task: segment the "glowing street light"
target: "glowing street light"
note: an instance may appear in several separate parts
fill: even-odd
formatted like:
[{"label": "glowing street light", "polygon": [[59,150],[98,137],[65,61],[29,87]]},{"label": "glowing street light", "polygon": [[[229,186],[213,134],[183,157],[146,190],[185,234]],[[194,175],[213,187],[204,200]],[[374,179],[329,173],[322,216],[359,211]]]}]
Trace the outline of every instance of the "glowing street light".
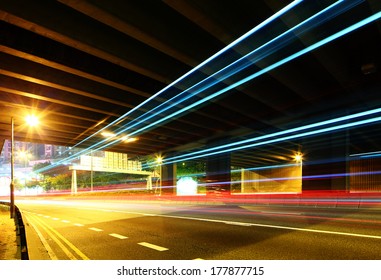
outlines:
[{"label": "glowing street light", "polygon": [[136,137],[123,136],[119,139],[125,143],[129,143],[138,141],[139,139]]},{"label": "glowing street light", "polygon": [[124,139],[125,144],[126,143],[135,142],[139,139],[137,137],[133,137],[129,138],[128,137]]},{"label": "glowing street light", "polygon": [[18,156],[21,162],[22,160],[24,163],[24,167],[26,167],[28,162],[28,159],[31,158],[31,154],[24,150],[20,150],[22,151],[18,151]]},{"label": "glowing street light", "polygon": [[117,135],[111,132],[102,132],[101,135],[106,138],[112,138],[116,136]]},{"label": "glowing street light", "polygon": [[25,119],[26,121],[26,122],[28,125],[33,127],[38,125],[39,123],[39,119],[34,115],[28,115],[28,117],[27,115]]},{"label": "glowing street light", "polygon": [[160,164],[164,161],[163,160],[162,156],[157,156],[156,158],[156,162],[159,164]]},{"label": "glowing street light", "polygon": [[300,163],[302,163],[303,159],[303,154],[299,152],[295,154],[294,157],[295,162]]},{"label": "glowing street light", "polygon": [[125,136],[118,137],[118,135],[114,133],[106,131],[101,133],[102,136],[108,139],[110,139],[114,138],[115,142],[117,140],[123,141],[124,143],[128,143],[137,141],[138,139],[137,137],[133,137]]}]

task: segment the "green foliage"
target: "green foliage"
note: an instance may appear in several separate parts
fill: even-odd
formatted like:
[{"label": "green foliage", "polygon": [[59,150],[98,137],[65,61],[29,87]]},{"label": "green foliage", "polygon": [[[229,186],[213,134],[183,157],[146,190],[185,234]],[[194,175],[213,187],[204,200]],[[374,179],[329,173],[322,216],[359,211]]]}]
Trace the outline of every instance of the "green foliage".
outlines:
[{"label": "green foliage", "polygon": [[33,167],[33,171],[38,171],[38,170],[51,165],[51,163],[49,162],[42,162],[44,163],[39,163],[34,165]]},{"label": "green foliage", "polygon": [[[97,172],[96,172],[94,172],[93,177],[93,182],[94,186],[98,186],[114,184],[119,184],[126,183],[130,180],[139,179],[141,178],[141,175],[126,174],[120,173]],[[91,182],[91,174],[90,172],[86,172],[81,174],[78,176],[79,183],[77,184],[81,187],[89,187]]]},{"label": "green foliage", "polygon": [[178,177],[185,176],[198,176],[205,173],[205,169],[206,165],[205,162],[195,161],[191,161],[187,162],[179,163],[177,165],[177,175]]},{"label": "green foliage", "polygon": [[46,182],[46,189],[50,189],[61,190],[70,189],[71,187],[71,176],[68,174],[60,174],[54,177],[48,176],[45,178]]},{"label": "green foliage", "polygon": [[142,162],[143,166],[145,166],[144,170],[148,171],[152,171],[151,172],[158,168],[159,164],[157,162],[157,157],[153,155],[148,155],[150,156],[146,156]]}]

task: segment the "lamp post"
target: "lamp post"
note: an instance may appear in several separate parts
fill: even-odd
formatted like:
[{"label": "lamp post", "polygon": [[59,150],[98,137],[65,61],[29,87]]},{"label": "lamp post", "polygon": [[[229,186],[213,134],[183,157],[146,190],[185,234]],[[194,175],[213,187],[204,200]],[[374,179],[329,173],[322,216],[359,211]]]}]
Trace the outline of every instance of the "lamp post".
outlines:
[{"label": "lamp post", "polygon": [[301,152],[297,152],[294,156],[294,159],[296,163],[300,166],[300,183],[302,189],[303,179],[303,169],[302,171],[303,165],[303,154]]},{"label": "lamp post", "polygon": [[[12,115],[11,120],[11,172],[10,193],[10,218],[14,218],[15,211],[14,194],[14,158],[15,160],[14,147],[15,143],[14,138],[14,118]],[[36,126],[38,123],[38,119],[36,116],[30,115],[26,117],[26,121],[29,125],[30,126]]]},{"label": "lamp post", "polygon": [[15,118],[11,117],[11,173],[10,192],[10,217],[11,219],[14,218],[15,207],[14,202],[14,119]]},{"label": "lamp post", "polygon": [[159,187],[159,196],[161,196],[162,192],[162,164],[163,160],[162,156],[157,156],[156,158],[156,162],[159,166],[159,184],[160,182]]},{"label": "lamp post", "polygon": [[93,191],[93,186],[94,184],[93,179],[94,175],[93,164],[93,153],[92,149],[90,153],[91,159],[91,174],[90,178],[91,176],[90,180],[91,181],[90,183],[90,187],[92,193]]}]

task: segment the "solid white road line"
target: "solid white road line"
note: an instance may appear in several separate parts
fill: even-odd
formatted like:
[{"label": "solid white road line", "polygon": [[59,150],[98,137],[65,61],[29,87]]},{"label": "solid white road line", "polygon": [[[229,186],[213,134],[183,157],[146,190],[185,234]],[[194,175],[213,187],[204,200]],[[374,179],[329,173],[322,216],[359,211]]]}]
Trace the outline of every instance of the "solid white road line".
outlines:
[{"label": "solid white road line", "polygon": [[250,224],[242,222],[227,221],[224,223],[230,225],[245,226],[251,226]]},{"label": "solid white road line", "polygon": [[159,251],[166,251],[170,249],[163,247],[149,243],[145,242],[141,242],[137,244],[139,244],[139,245],[152,249]]},{"label": "solid white road line", "polygon": [[[151,216],[171,218],[179,219],[200,221],[218,223],[222,223],[230,225],[248,226],[268,228],[272,228],[284,230],[291,230],[296,231],[317,233],[326,234],[346,236],[355,237],[377,239],[381,239],[381,235],[375,235],[359,234],[347,232],[343,232],[324,230],[305,228],[292,227],[286,226],[282,226],[267,224],[263,224],[244,222],[239,222],[226,220],[222,220],[202,218],[181,216],[176,216],[164,214],[149,214],[140,212],[128,211],[113,211],[116,212],[141,215],[146,216]],[[280,213],[288,215],[299,215],[304,213],[296,212],[278,212],[266,211],[267,213],[272,212],[271,214]]]},{"label": "solid white road line", "polygon": [[40,239],[41,242],[45,248],[51,260],[58,260],[58,258],[57,256],[52,249],[45,238],[36,225],[32,222],[31,223],[31,218],[27,216],[28,217],[26,217],[29,223],[29,225],[31,225],[37,234]]},{"label": "solid white road line", "polygon": [[120,239],[127,239],[128,237],[118,234],[114,233],[108,235],[110,235],[110,236]]},{"label": "solid white road line", "polygon": [[[326,234],[346,236],[366,238],[379,239],[381,239],[381,235],[375,235],[359,234],[346,232],[342,232],[323,230],[304,228],[292,227],[286,226],[282,226],[267,224],[263,224],[239,222],[240,225],[258,227],[269,228],[289,230],[305,232],[319,233]],[[192,220],[208,222],[231,224],[237,225],[238,224],[234,221],[230,221],[210,219],[203,218],[187,217],[183,216],[161,215],[156,215],[159,217],[165,217],[179,219]]]},{"label": "solid white road line", "polygon": [[296,212],[284,212],[268,211],[258,211],[259,213],[268,214],[284,215],[299,215],[299,216],[303,214],[304,213]]}]

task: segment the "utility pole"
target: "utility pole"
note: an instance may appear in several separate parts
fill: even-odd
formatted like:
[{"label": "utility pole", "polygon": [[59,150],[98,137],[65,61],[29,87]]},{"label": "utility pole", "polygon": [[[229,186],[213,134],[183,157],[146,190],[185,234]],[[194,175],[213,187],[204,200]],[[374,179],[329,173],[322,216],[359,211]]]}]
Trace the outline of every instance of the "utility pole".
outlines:
[{"label": "utility pole", "polygon": [[14,198],[14,119],[15,118],[11,117],[11,173],[10,192],[10,218],[14,218],[15,209]]}]

